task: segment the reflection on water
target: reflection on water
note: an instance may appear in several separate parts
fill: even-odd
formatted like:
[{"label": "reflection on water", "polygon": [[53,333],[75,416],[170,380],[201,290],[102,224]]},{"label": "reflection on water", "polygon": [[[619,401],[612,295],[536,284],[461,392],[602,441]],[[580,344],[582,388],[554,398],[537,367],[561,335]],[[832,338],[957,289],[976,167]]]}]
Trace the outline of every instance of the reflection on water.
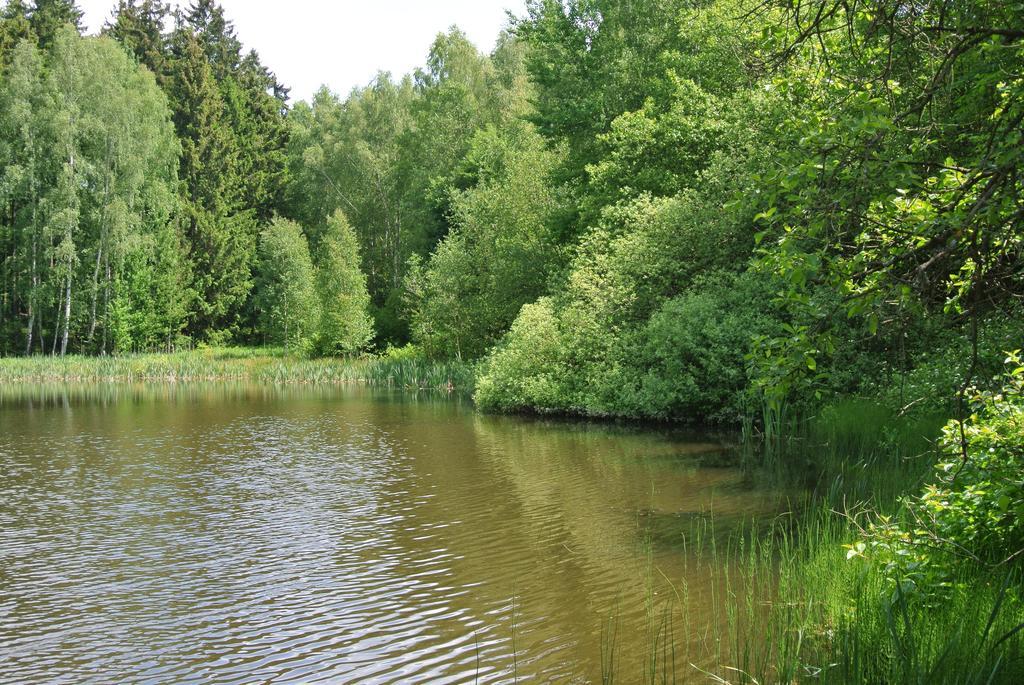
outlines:
[{"label": "reflection on water", "polygon": [[[477,416],[465,401],[355,389],[282,389],[219,385],[80,388],[0,388],[0,665],[5,683],[321,682],[346,683],[598,682],[612,643],[618,674],[638,673],[649,656],[651,603],[685,586],[694,623],[712,624],[712,577],[690,561],[682,540],[694,520],[713,514],[720,529],[775,507],[778,498],[754,488],[737,469],[703,466],[728,449],[717,439],[629,428]],[[675,659],[699,662],[707,634],[675,635],[683,645]]]}]

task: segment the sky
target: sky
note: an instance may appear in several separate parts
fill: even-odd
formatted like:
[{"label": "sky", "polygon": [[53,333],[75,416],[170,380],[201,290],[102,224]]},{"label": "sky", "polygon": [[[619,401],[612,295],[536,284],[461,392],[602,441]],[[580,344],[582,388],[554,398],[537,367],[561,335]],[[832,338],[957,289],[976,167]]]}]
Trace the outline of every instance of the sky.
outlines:
[{"label": "sky", "polygon": [[[291,101],[308,100],[322,84],[343,96],[353,88],[368,84],[379,71],[388,71],[397,77],[423,65],[434,36],[457,24],[481,50],[489,52],[506,22],[506,9],[522,16],[526,0],[272,0],[220,0],[227,16],[234,23],[237,34],[247,49],[254,49],[259,53],[262,63],[275,72],[280,82],[291,88]],[[78,5],[85,13],[84,22],[90,34],[97,32],[110,17],[117,0],[78,0]]]}]

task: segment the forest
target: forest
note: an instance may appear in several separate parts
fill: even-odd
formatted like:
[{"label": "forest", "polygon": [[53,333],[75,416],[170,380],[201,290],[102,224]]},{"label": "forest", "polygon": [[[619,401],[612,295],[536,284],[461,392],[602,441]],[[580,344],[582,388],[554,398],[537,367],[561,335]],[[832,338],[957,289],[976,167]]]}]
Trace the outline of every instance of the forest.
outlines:
[{"label": "forest", "polygon": [[[896,518],[859,519],[847,559],[871,557],[893,598],[920,592],[923,607],[970,595],[994,611],[980,642],[991,644],[996,614],[1022,617],[1020,563],[1024,555],[1024,368],[1018,350],[1024,346],[1024,2],[1008,0],[531,0],[485,54],[456,27],[436,37],[422,67],[406,75],[383,74],[343,95],[324,87],[308,102],[291,102],[288,89],[255,52],[245,52],[230,19],[214,0],[195,0],[176,11],[158,0],[120,0],[99,36],[85,36],[74,0],[8,0],[0,18],[0,357],[119,356],[221,346],[278,347],[294,358],[395,359],[462,367],[481,411],[701,423],[736,429],[765,441],[799,434],[849,400],[872,406],[857,429],[878,449],[900,452],[895,422],[940,415],[926,476],[909,479]],[[877,618],[879,635],[905,634]],[[964,642],[951,652],[963,656],[981,644]],[[1003,643],[1024,628],[1010,620]],[[828,470],[819,453],[806,459]]]},{"label": "forest", "polygon": [[10,1],[0,21],[0,159],[0,355],[108,355],[228,344],[281,346],[298,356],[345,356],[400,349],[406,356],[474,365],[477,403],[483,408],[724,423],[777,422],[828,397],[872,393],[901,404],[963,401],[963,388],[998,376],[1006,352],[1020,347],[1022,326],[1021,13],[1015,3],[934,1],[907,8],[900,2],[608,0],[532,1],[484,55],[455,27],[435,40],[422,68],[401,77],[386,73],[342,96],[325,87],[309,102],[296,102],[254,51],[245,53],[230,20],[213,0],[196,0],[180,11],[152,0],[120,1],[99,37],[81,36],[81,13],[72,0]]}]

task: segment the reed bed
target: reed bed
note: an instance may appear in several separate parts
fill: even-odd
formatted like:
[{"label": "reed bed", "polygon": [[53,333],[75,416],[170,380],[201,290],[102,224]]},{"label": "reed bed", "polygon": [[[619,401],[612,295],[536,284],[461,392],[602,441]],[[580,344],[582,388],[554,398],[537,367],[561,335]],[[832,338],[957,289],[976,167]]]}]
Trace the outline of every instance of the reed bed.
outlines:
[{"label": "reed bed", "polygon": [[[852,538],[846,517],[824,508],[805,515],[800,523],[777,521],[767,528],[753,527],[722,540],[709,528],[693,532],[692,563],[715,577],[710,598],[702,597],[697,608],[684,580],[661,579],[672,587],[665,602],[650,605],[648,627],[649,656],[642,673],[618,673],[614,634],[609,629],[601,682],[760,684],[779,683],[1007,684],[1024,682],[1024,644],[1021,639],[1022,603],[1020,570],[991,574],[963,573],[941,605],[927,606],[897,601],[882,575],[862,561],[847,561],[843,544]],[[706,611],[708,601],[713,609],[709,620]]]},{"label": "reed bed", "polygon": [[222,348],[158,354],[141,354],[110,357],[84,357],[80,356],[0,358],[0,383],[100,383],[235,381],[280,384],[359,384],[400,388],[457,391],[472,391],[474,377],[472,368],[465,364],[436,362],[419,358],[398,359],[372,356],[353,358],[305,359],[288,356],[276,349]]}]

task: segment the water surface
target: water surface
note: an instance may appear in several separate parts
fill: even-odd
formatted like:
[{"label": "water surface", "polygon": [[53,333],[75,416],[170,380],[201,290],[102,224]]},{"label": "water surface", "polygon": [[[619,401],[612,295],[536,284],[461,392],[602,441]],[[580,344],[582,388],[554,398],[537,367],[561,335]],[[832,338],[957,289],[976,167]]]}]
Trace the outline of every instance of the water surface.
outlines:
[{"label": "water surface", "polygon": [[[739,469],[720,466],[731,451],[727,439],[644,428],[480,416],[463,400],[360,389],[294,390],[216,385],[84,388],[0,388],[0,672],[4,683],[387,683],[597,682],[613,668],[623,682],[636,682],[651,652],[659,601],[684,587],[694,626],[714,622],[715,579],[691,559],[686,540],[697,522],[713,517],[718,531],[778,507],[775,494],[757,489]],[[708,632],[694,629],[671,657],[681,670],[710,650]]]}]

